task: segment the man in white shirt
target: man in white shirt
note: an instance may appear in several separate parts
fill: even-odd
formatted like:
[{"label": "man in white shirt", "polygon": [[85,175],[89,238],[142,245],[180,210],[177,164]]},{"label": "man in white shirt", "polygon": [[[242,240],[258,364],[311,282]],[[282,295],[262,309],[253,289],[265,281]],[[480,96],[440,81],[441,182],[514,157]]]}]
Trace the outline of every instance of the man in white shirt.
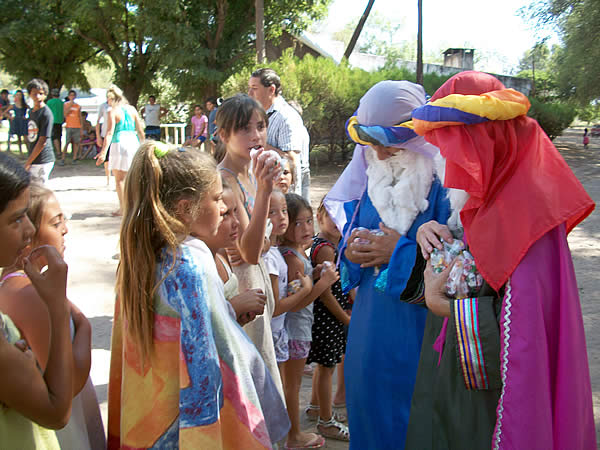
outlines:
[{"label": "man in white shirt", "polygon": [[309,190],[310,186],[309,143],[309,136],[299,113],[281,97],[281,86],[280,79],[274,70],[267,68],[255,70],[248,82],[248,95],[257,100],[263,107],[267,113],[269,120],[267,132],[267,149],[273,149],[281,153],[285,152],[290,156],[294,164],[294,175],[295,183],[294,192],[301,195],[310,202]]},{"label": "man in white shirt", "polygon": [[156,97],[152,95],[148,97],[148,102],[140,111],[146,125],[145,134],[146,139],[160,140],[161,133],[160,132],[160,119],[166,115],[169,110],[156,102]]}]

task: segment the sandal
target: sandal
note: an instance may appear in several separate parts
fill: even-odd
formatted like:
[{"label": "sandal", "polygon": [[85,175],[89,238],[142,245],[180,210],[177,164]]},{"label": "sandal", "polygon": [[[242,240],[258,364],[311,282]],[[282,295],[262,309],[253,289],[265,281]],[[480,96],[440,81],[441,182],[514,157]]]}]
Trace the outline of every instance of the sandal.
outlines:
[{"label": "sandal", "polygon": [[319,413],[320,407],[315,405],[310,404],[305,408],[304,412],[307,417],[309,421],[317,421],[319,417]]},{"label": "sandal", "polygon": [[334,414],[328,421],[325,421],[319,417],[317,427],[317,429],[321,435],[327,438],[348,442],[350,439],[350,435],[348,427],[337,421]]}]

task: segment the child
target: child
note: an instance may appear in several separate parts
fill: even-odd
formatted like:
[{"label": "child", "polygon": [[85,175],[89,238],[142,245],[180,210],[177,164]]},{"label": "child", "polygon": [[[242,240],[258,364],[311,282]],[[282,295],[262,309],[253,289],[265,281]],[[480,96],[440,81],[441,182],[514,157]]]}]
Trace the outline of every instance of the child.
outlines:
[{"label": "child", "polygon": [[[336,365],[342,362],[346,344],[346,337],[344,327],[349,325],[350,317],[345,311],[349,308],[348,295],[343,293],[339,279],[314,302],[314,321],[312,329],[312,343],[308,358],[307,363],[317,362],[318,366],[313,379],[313,400],[307,410],[307,414],[311,417],[311,411],[318,411],[318,420],[317,429],[323,436],[344,441],[349,441],[348,428],[339,422],[340,418],[332,412],[332,378]],[[341,235],[335,224],[330,217],[321,201],[317,213],[320,232],[313,240],[310,257],[313,267],[326,262],[335,265],[337,258],[337,248]],[[318,406],[313,406],[314,400],[318,401]]]},{"label": "child", "polygon": [[204,114],[200,105],[195,105],[194,110],[194,115],[191,119],[191,124],[192,130],[191,137],[186,141],[184,145],[193,147],[200,148],[202,144],[206,141],[207,135],[207,130],[208,118]]},{"label": "child", "polygon": [[[223,178],[229,182],[234,195],[240,226],[235,248],[227,250],[233,269],[239,280],[240,290],[260,289],[267,297],[264,314],[245,325],[244,329],[261,354],[279,388],[283,399],[283,389],[274,350],[270,323],[272,318],[275,305],[270,278],[261,256],[264,252],[265,240],[262,239],[266,232],[269,201],[275,180],[279,177],[280,171],[276,161],[261,150],[266,144],[268,118],[263,108],[255,100],[244,94],[239,94],[224,101],[217,113],[216,118],[220,142],[226,149],[225,155],[219,166]],[[258,148],[258,155],[251,159],[250,151]]]},{"label": "child", "polygon": [[[24,269],[39,295],[46,304],[50,320],[50,345],[48,362],[43,375],[32,358],[13,345],[20,337],[20,333],[8,315],[0,313],[0,404],[0,433],[3,448],[22,448],[59,449],[55,434],[43,428],[60,429],[68,422],[71,405],[73,384],[72,379],[73,358],[68,327],[70,312],[69,303],[66,297],[66,283],[67,267],[55,248],[46,246],[34,250],[24,262]],[[0,267],[11,267],[30,243],[35,230],[26,214],[29,202],[30,175],[16,160],[5,154],[0,154]],[[35,266],[41,262],[48,267],[43,276]],[[0,289],[0,298],[5,296],[4,289]]]},{"label": "child", "polygon": [[[289,360],[282,364],[285,395],[291,426],[287,441],[288,447],[321,447],[324,443],[324,439],[320,436],[313,433],[304,433],[300,431],[299,408],[299,395],[304,366],[311,346],[313,317],[313,302],[339,278],[333,265],[323,266],[319,281],[314,284],[309,294],[286,315],[286,327],[289,338]],[[312,210],[307,201],[297,194],[287,193],[286,201],[290,225],[283,237],[283,242],[280,249],[288,266],[288,281],[299,279],[299,274],[312,275],[313,270],[310,262],[305,256],[305,250],[311,243],[314,232]]]},{"label": "child", "polygon": [[24,99],[23,90],[16,90],[14,98],[14,104],[9,107],[8,114],[10,122],[9,136],[7,150],[10,151],[10,142],[13,135],[17,135],[19,151],[22,154],[22,140],[25,145],[25,139],[28,133],[27,120],[27,114],[28,106]]},{"label": "child", "polygon": [[286,155],[281,158],[281,175],[276,184],[277,188],[280,189],[283,194],[287,194],[290,190],[293,191],[295,183],[294,176],[293,163],[290,158]]},{"label": "child", "polygon": [[232,316],[242,325],[254,319],[256,315],[263,315],[266,297],[260,289],[248,290],[241,294],[239,292],[239,283],[237,277],[232,270],[226,254],[223,249],[234,246],[237,240],[239,224],[237,209],[231,188],[223,182],[223,202],[226,208],[223,214],[223,218],[216,235],[205,238],[204,241],[213,255],[219,276],[224,284],[224,294],[226,299],[231,304]]},{"label": "child", "polygon": [[[52,246],[64,257],[64,237],[68,232],[65,217],[53,192],[41,186],[33,184],[30,188],[30,203],[27,213],[36,230],[29,247],[14,266],[4,270],[2,280],[2,288],[7,295],[0,299],[0,309],[10,316],[30,346],[42,371],[47,367],[50,343],[50,324],[48,318],[48,308],[33,287],[26,274],[16,267],[22,266],[22,259],[33,248],[44,245]],[[65,428],[57,432],[59,443],[63,448],[94,449],[105,449],[104,431],[96,394],[89,376],[91,364],[91,326],[87,319],[75,305],[71,304],[71,331],[73,335],[73,391],[74,397],[70,421]]]},{"label": "child", "polygon": [[289,427],[283,402],[258,352],[228,311],[221,282],[211,252],[203,241],[216,235],[224,213],[221,178],[211,157],[203,153],[170,146],[151,140],[143,144],[134,156],[125,188],[124,213],[120,234],[121,260],[117,275],[117,302],[113,330],[109,393],[109,448],[245,448],[252,449],[267,448],[284,437]]},{"label": "child", "polygon": [[271,327],[276,358],[278,365],[285,362],[289,359],[288,336],[285,326],[286,312],[294,307],[310,293],[313,285],[311,277],[307,276],[302,273],[297,274],[301,284],[297,291],[288,295],[288,267],[277,246],[282,236],[286,233],[289,222],[285,195],[280,191],[274,190],[271,195],[269,210],[269,219],[272,225],[270,240],[271,246],[264,256],[265,262],[270,275],[275,302],[275,306]]},{"label": "child", "polygon": [[27,140],[29,156],[25,164],[25,168],[30,171],[32,178],[43,184],[48,181],[51,172],[54,166],[55,158],[51,140],[53,124],[53,116],[51,110],[46,106],[44,102],[48,93],[48,86],[45,81],[38,79],[32,79],[27,86],[28,95],[32,100],[34,105],[29,114],[29,119]]},{"label": "child", "polygon": [[585,128],[583,138],[583,143],[584,149],[587,149],[589,144],[590,139],[588,134],[588,130],[589,129]]}]

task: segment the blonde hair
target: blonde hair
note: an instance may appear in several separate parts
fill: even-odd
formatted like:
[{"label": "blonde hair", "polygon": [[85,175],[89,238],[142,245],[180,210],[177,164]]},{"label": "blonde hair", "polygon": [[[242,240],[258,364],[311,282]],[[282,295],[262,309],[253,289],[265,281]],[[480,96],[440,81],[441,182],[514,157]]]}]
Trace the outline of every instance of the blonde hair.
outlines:
[{"label": "blonde hair", "polygon": [[[153,353],[154,294],[164,279],[156,280],[157,264],[163,247],[169,252],[173,261],[168,273],[174,268],[178,247],[189,233],[188,226],[177,217],[178,201],[188,198],[195,207],[191,211],[193,218],[199,213],[197,205],[217,181],[218,174],[214,160],[202,152],[178,149],[156,141],[148,141],[141,145],[134,157],[126,178],[124,193],[124,213],[120,233],[120,261],[117,273],[117,290],[121,303],[121,312],[128,325],[128,333],[139,348],[142,361]],[[154,153],[158,146],[159,151],[160,158]]]},{"label": "blonde hair", "polygon": [[113,100],[113,107],[122,105],[129,104],[122,91],[119,87],[113,84],[108,89],[106,95],[109,99]]}]

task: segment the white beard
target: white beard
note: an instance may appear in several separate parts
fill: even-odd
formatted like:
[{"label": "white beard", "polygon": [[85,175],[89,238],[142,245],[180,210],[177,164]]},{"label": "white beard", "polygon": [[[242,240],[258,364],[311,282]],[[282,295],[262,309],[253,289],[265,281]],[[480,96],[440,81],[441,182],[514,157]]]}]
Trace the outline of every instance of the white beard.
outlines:
[{"label": "white beard", "polygon": [[[448,188],[447,198],[449,199],[451,208],[451,214],[448,220],[447,224],[450,230],[454,231],[463,228],[460,216],[460,212],[469,198],[469,194],[463,190]],[[445,185],[445,178],[446,160],[439,153],[434,159],[436,172],[443,185]]]},{"label": "white beard", "polygon": [[427,198],[429,194],[434,175],[432,158],[410,151],[404,150],[389,158],[382,161],[378,159],[374,150],[369,147],[365,151],[365,157],[367,162],[368,194],[383,223],[403,235],[408,232],[418,214],[426,210],[430,206]]}]

